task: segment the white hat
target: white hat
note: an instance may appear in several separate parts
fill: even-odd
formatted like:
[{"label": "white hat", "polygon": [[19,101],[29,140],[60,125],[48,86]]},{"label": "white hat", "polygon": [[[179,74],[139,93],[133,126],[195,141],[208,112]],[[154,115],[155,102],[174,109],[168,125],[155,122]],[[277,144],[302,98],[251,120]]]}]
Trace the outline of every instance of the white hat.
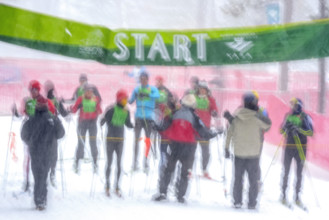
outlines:
[{"label": "white hat", "polygon": [[195,95],[191,94],[187,94],[189,95],[186,95],[182,98],[181,103],[186,106],[194,109],[196,108],[196,100]]},{"label": "white hat", "polygon": [[198,84],[199,88],[204,88],[208,90],[209,90],[208,83],[204,80],[198,82],[200,83]]}]

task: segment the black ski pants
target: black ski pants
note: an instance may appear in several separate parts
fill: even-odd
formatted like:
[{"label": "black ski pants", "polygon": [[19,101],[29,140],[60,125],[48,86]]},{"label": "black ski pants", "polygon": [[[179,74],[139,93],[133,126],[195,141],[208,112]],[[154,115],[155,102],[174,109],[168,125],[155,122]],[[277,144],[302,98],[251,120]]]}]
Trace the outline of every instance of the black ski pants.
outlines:
[{"label": "black ski pants", "polygon": [[31,166],[34,179],[34,201],[36,206],[43,205],[45,206],[47,202],[47,179],[50,168],[49,156],[49,152],[44,152],[44,153],[37,151],[33,152],[31,152]]},{"label": "black ski pants", "polygon": [[[297,176],[295,188],[295,194],[296,198],[298,197],[301,189],[302,179],[302,173],[304,165],[304,161],[301,160],[299,153],[297,148],[291,147],[286,147],[284,153],[283,166],[284,164],[283,171],[282,189],[282,193],[284,197],[285,196],[287,187],[289,174],[292,161],[292,159],[294,159],[296,163],[296,169],[297,167],[296,174]],[[306,147],[302,147],[304,154],[306,158]]]},{"label": "black ski pants", "polygon": [[248,196],[249,194],[248,206],[251,207],[255,207],[257,203],[258,189],[259,169],[259,158],[240,158],[236,156],[235,155],[234,162],[234,173],[233,194],[234,204],[236,205],[241,204],[242,206],[242,195],[243,189],[244,175],[245,171],[246,171],[248,175],[249,185],[249,189]]},{"label": "black ski pants", "polygon": [[160,154],[159,171],[159,179],[164,175],[164,171],[166,166],[167,166],[168,160],[168,154],[169,140],[164,138],[160,135],[159,134],[160,142]]},{"label": "black ski pants", "polygon": [[83,159],[84,157],[84,153],[85,141],[87,130],[89,134],[89,142],[91,151],[91,155],[93,159],[94,164],[97,164],[98,149],[97,148],[97,119],[92,119],[94,120],[79,120],[78,127],[77,136],[78,134],[78,145],[76,153],[76,160]]},{"label": "black ski pants", "polygon": [[183,198],[186,192],[188,184],[188,178],[189,170],[191,170],[193,165],[195,151],[196,149],[196,143],[171,142],[169,146],[171,151],[168,154],[168,162],[164,170],[163,176],[160,176],[160,193],[167,194],[167,190],[172,176],[173,171],[175,170],[176,164],[179,161],[181,164],[181,171],[179,180],[176,186],[177,188],[177,198]]},{"label": "black ski pants", "polygon": [[201,139],[197,142],[200,144],[202,156],[202,167],[203,171],[207,171],[207,168],[209,163],[210,157],[209,140]]},{"label": "black ski pants", "polygon": [[52,148],[51,154],[50,157],[51,158],[50,163],[50,175],[53,176],[55,175],[57,162],[58,158],[58,146],[57,141]]},{"label": "black ski pants", "polygon": [[119,184],[121,173],[121,161],[123,149],[123,140],[119,140],[115,141],[110,140],[106,142],[107,146],[107,166],[105,176],[106,174],[106,187],[109,188],[110,188],[110,179],[111,167],[114,151],[116,154],[117,169],[116,182],[116,189],[119,189]]}]

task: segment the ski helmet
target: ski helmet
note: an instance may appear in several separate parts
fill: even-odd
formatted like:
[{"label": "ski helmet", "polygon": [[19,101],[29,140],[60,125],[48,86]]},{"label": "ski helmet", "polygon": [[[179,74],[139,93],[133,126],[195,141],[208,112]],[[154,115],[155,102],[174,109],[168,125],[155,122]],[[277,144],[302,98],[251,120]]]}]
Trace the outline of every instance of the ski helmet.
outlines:
[{"label": "ski helmet", "polygon": [[30,80],[29,87],[29,91],[32,91],[30,90],[35,89],[40,92],[41,88],[41,86],[40,82],[36,80],[32,80],[31,82]]}]

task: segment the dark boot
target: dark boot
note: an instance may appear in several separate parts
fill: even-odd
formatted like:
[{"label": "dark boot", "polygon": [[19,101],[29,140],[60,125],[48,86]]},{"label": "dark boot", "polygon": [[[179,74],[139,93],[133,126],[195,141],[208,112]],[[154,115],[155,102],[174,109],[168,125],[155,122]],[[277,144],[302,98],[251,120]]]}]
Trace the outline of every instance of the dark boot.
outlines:
[{"label": "dark boot", "polygon": [[80,160],[76,159],[73,165],[74,172],[77,174],[79,173],[79,161]]},{"label": "dark boot", "polygon": [[186,202],[185,198],[183,197],[177,197],[177,201],[180,203],[185,204]]},{"label": "dark boot", "polygon": [[155,194],[157,195],[153,196],[153,200],[156,201],[162,201],[167,199],[166,195],[162,193],[158,193],[160,194]]}]

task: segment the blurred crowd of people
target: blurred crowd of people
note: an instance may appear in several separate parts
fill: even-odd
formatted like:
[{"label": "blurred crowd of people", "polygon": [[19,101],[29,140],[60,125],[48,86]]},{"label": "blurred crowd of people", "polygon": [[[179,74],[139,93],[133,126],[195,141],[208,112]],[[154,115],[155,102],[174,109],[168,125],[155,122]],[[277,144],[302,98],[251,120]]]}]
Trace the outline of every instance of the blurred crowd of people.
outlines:
[{"label": "blurred crowd of people", "polygon": [[[191,88],[186,90],[181,99],[166,87],[164,78],[160,75],[155,77],[156,85],[149,85],[150,74],[143,68],[138,77],[138,84],[129,95],[125,89],[119,89],[116,94],[116,101],[103,112],[101,106],[102,98],[96,86],[89,83],[86,73],[79,76],[79,85],[70,99],[65,99],[57,97],[54,83],[48,80],[42,85],[37,80],[32,80],[29,85],[30,96],[23,99],[22,110],[18,111],[15,104],[12,109],[14,116],[25,118],[21,133],[21,137],[26,146],[25,181],[24,190],[29,190],[30,185],[29,176],[29,162],[31,157],[32,172],[34,177],[34,199],[37,209],[41,210],[45,209],[47,202],[47,180],[48,176],[52,184],[56,185],[56,164],[58,157],[57,140],[63,137],[65,133],[62,123],[58,116],[66,117],[70,114],[79,113],[77,125],[77,137],[78,143],[73,166],[76,173],[80,173],[80,162],[84,157],[86,136],[89,135],[90,156],[92,157],[93,171],[98,172],[98,158],[97,131],[99,126],[107,125],[106,147],[105,192],[107,196],[111,196],[111,185],[110,180],[111,168],[114,152],[116,156],[116,174],[114,191],[117,196],[121,196],[120,178],[122,171],[121,163],[124,143],[126,135],[124,127],[133,129],[134,133],[132,167],[132,173],[141,170],[138,159],[142,139],[145,146],[143,157],[143,171],[148,174],[150,167],[149,158],[159,150],[159,176],[158,193],[151,198],[155,201],[167,200],[167,191],[175,170],[179,167],[179,175],[176,181],[176,196],[178,202],[185,203],[189,178],[193,175],[192,170],[197,146],[201,147],[203,178],[211,179],[208,169],[211,154],[209,140],[219,135],[223,135],[226,141],[224,146],[225,158],[233,158],[234,169],[233,182],[233,204],[235,208],[241,208],[243,204],[242,194],[244,173],[248,172],[249,192],[248,209],[255,209],[257,205],[257,200],[261,178],[260,160],[264,138],[264,133],[270,129],[271,121],[267,111],[258,105],[259,95],[256,91],[248,91],[243,95],[241,105],[233,114],[225,110],[223,116],[227,121],[227,126],[218,125],[212,126],[212,120],[221,116],[214,98],[205,80],[201,80],[197,77],[190,78]],[[307,136],[312,136],[313,132],[312,120],[303,110],[303,102],[299,99],[293,98],[291,102],[291,110],[284,119],[281,131],[286,138],[284,161],[284,170],[281,201],[287,203],[286,192],[291,161],[295,159],[297,163],[297,183],[295,189],[295,201],[301,203],[300,195],[303,167],[307,150]],[[133,121],[127,103],[137,105]],[[158,150],[151,137],[157,137],[159,144]],[[141,138],[142,130],[146,138]],[[42,87],[45,95],[40,93]]]}]

